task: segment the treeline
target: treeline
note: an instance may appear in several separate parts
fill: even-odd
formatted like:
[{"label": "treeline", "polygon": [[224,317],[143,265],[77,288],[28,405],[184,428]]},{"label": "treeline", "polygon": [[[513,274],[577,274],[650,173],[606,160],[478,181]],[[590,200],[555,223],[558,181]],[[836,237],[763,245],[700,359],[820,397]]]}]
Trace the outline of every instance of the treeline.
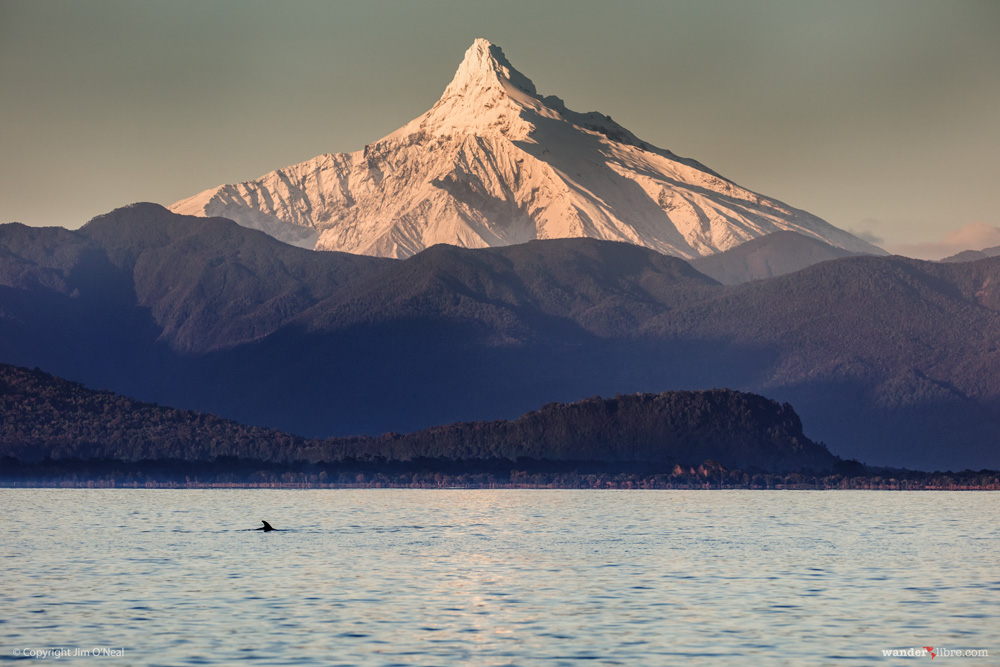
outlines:
[{"label": "treeline", "polygon": [[107,392],[94,391],[40,371],[0,365],[0,454],[26,461],[78,459],[214,461],[223,458],[277,462],[408,461],[423,459],[460,461],[517,460],[628,462],[654,462],[664,464],[695,464],[707,460],[723,461],[726,466],[762,470],[830,470],[838,461],[826,448],[807,439],[793,409],[757,395],[725,390],[626,395],[607,399],[593,398],[570,404],[552,403],[514,420],[450,424],[404,435],[309,440],[273,430],[242,425],[219,417],[143,403]]},{"label": "treeline", "polygon": [[329,439],[312,445],[305,450],[311,460],[382,458],[389,460],[410,460],[414,458],[580,460],[696,463],[709,459],[723,461],[729,466],[770,470],[828,469],[838,461],[823,446],[812,442],[803,434],[801,422],[789,404],[782,405],[761,396],[728,390],[711,390],[622,395],[607,399],[593,398],[569,404],[552,403],[514,420],[449,424],[404,435],[388,434],[375,438]]},{"label": "treeline", "polygon": [[814,490],[853,489],[878,490],[1000,490],[1000,471],[927,472],[866,468],[855,462],[842,462],[828,474],[774,473],[728,469],[713,460],[694,466],[631,463],[519,460],[465,460],[418,459],[409,461],[367,461],[347,460],[334,463],[288,463],[222,458],[211,461],[163,460],[148,461],[88,460],[51,460],[23,462],[11,457],[0,458],[0,487],[133,488],[423,488],[674,489],[791,489]]},{"label": "treeline", "polygon": [[0,454],[25,460],[52,459],[117,459],[125,461],[148,459],[210,460],[222,456],[269,460],[295,460],[308,440],[275,430],[244,425],[209,414],[177,409],[141,402],[109,392],[91,390],[79,384],[55,377],[38,369],[31,370],[0,364]]}]

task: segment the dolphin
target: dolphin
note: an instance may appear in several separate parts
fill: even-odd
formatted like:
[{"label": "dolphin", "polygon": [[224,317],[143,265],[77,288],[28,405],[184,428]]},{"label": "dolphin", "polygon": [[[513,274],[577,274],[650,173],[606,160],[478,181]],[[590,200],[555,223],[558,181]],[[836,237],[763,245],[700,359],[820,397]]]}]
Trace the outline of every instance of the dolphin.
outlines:
[{"label": "dolphin", "polygon": [[263,526],[256,529],[254,530],[260,530],[266,532],[270,531],[275,530],[267,521],[262,520],[262,522]]}]

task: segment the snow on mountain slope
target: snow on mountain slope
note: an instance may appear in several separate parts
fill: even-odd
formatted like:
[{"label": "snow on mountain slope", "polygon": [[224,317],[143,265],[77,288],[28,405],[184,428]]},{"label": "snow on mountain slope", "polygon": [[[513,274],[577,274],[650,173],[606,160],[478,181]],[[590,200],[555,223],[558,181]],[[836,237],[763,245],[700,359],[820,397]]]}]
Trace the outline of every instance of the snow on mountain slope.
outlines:
[{"label": "snow on mountain slope", "polygon": [[439,242],[468,247],[491,247],[549,238],[584,237],[627,242],[687,258],[709,255],[777,230],[792,230],[854,252],[885,254],[880,250],[810,214],[740,187],[697,162],[647,144],[603,114],[571,112],[558,97],[538,95],[531,81],[511,66],[499,47],[477,38],[438,102],[427,112],[400,129],[354,153],[326,154],[243,183],[220,186],[173,204],[170,209],[181,214],[226,217],[299,246],[389,257],[407,257]]}]

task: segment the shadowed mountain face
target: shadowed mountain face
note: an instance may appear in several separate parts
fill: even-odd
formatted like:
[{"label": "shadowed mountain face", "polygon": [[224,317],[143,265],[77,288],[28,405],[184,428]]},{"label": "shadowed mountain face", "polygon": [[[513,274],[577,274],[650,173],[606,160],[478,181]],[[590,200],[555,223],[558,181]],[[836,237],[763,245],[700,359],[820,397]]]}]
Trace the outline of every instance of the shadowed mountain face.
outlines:
[{"label": "shadowed mountain face", "polygon": [[1000,259],[964,264],[938,264],[896,257],[856,257],[824,262],[796,273],[725,287],[681,261],[634,245],[566,238],[477,251],[437,245],[404,261],[300,250],[228,221],[185,218],[154,205],[135,205],[96,219],[78,231],[0,226],[0,361],[31,367],[145,400],[216,413],[236,420],[308,435],[404,432],[450,422],[514,417],[550,401],[568,402],[590,396],[728,386],[794,404],[811,436],[829,443],[832,453],[870,463],[929,468],[1000,467],[995,435],[1000,421]]},{"label": "shadowed mountain face", "polygon": [[704,274],[712,277],[723,284],[733,285],[792,273],[824,261],[863,254],[845,250],[795,232],[780,231],[749,241],[724,252],[692,260],[691,265]]},{"label": "shadowed mountain face", "polygon": [[976,261],[982,259],[1000,256],[1000,245],[979,250],[966,250],[940,260],[941,262],[952,263]]},{"label": "shadowed mountain face", "polygon": [[391,260],[335,253],[320,254],[277,243],[263,233],[250,233],[228,220],[216,219],[206,226],[204,220],[177,216],[156,205],[135,205],[93,219],[78,234],[100,248],[132,288],[136,305],[148,309],[159,330],[159,338],[176,351],[201,353],[249,342],[270,334],[296,314],[306,310],[348,284],[375,274]]}]

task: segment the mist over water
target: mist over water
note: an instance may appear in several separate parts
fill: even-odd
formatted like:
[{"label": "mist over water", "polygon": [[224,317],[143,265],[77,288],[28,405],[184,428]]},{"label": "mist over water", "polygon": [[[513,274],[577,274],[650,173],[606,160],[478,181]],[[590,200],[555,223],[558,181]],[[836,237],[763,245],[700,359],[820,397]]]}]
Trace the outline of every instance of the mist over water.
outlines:
[{"label": "mist over water", "polygon": [[[528,664],[867,664],[900,660],[882,657],[882,650],[927,646],[990,650],[990,658],[962,658],[962,664],[994,664],[1000,653],[1000,530],[996,523],[997,493],[936,492],[413,490],[111,490],[0,489],[5,525],[0,550],[0,662],[31,651],[66,650],[59,662],[174,665],[201,664],[483,665]],[[72,650],[124,649],[124,657],[76,658]],[[278,530],[255,531],[265,519]]]}]

